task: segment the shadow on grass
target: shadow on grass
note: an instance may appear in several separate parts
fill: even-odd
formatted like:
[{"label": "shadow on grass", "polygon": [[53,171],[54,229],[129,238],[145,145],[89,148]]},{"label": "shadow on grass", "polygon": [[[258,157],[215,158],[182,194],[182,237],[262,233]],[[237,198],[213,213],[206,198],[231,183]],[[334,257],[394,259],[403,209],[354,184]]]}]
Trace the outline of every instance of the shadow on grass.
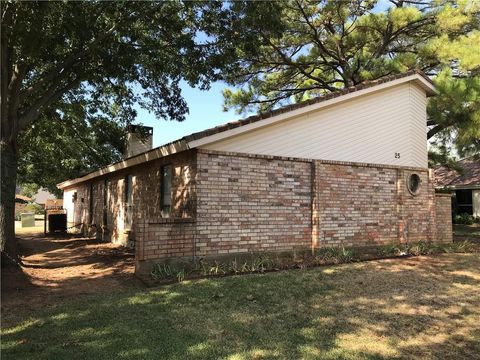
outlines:
[{"label": "shadow on grass", "polygon": [[480,353],[480,292],[480,258],[473,254],[448,254],[441,256],[382,261],[255,275],[203,280],[182,283],[142,292],[118,292],[69,303],[52,311],[36,314],[15,326],[2,330],[2,357],[29,359],[139,358],[154,359],[291,359],[304,358],[319,359],[474,358]]}]

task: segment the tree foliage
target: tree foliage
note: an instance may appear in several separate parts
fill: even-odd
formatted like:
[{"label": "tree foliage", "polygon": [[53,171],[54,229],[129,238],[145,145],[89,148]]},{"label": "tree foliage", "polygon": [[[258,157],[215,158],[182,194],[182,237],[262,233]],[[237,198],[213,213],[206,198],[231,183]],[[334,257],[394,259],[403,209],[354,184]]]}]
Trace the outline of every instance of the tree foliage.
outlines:
[{"label": "tree foliage", "polygon": [[480,113],[479,86],[480,62],[480,3],[476,1],[412,1],[392,0],[388,2],[351,0],[347,1],[324,0],[320,1],[290,0],[285,2],[267,3],[236,2],[232,6],[231,20],[238,43],[237,52],[239,59],[226,79],[235,88],[224,90],[225,108],[235,108],[240,112],[253,109],[263,111],[288,103],[300,101],[391,74],[419,68],[435,79],[440,95],[432,100],[429,107],[429,138],[434,136],[441,142],[454,139],[458,151],[465,155],[479,150]]},{"label": "tree foliage", "polygon": [[65,180],[73,178],[104,165],[120,160],[124,149],[124,121],[115,122],[104,116],[90,116],[86,114],[75,104],[62,104],[60,112],[48,111],[43,114],[35,124],[22,133],[19,138],[20,152],[18,163],[17,183],[24,185],[28,184],[40,186],[61,197],[61,193],[55,185]]},{"label": "tree foliage", "polygon": [[13,242],[13,208],[17,163],[20,155],[20,181],[25,182],[38,181],[50,188],[58,179],[59,170],[65,171],[65,176],[77,176],[79,172],[107,163],[117,158],[121,150],[119,128],[136,117],[135,106],[140,106],[152,112],[160,119],[183,120],[188,108],[181,94],[180,81],[184,80],[191,86],[207,89],[211,81],[219,79],[229,56],[228,49],[213,34],[220,34],[226,18],[223,4],[216,2],[103,2],[98,1],[78,2],[31,2],[1,1],[1,162],[0,233],[3,251],[5,240]]}]

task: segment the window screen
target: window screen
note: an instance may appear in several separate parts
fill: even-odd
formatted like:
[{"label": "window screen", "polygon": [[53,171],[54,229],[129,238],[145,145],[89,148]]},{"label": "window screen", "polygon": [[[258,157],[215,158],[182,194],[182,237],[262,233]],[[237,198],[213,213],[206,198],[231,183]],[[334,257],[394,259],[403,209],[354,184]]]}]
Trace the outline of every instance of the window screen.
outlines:
[{"label": "window screen", "polygon": [[94,223],[94,217],[95,193],[95,188],[93,183],[90,184],[90,188],[89,195],[90,195],[89,200],[89,223],[92,224]]},{"label": "window screen", "polygon": [[108,204],[109,195],[108,186],[108,182],[105,178],[104,182],[103,191],[103,225],[106,226],[107,224]]},{"label": "window screen", "polygon": [[472,191],[471,189],[468,189],[464,190],[456,190],[456,200],[457,210],[458,214],[465,213],[472,215],[473,213],[473,202]]},{"label": "window screen", "polygon": [[127,175],[125,179],[125,209],[126,213],[125,220],[125,227],[126,229],[130,229],[132,225],[133,215],[133,179],[132,175]]},{"label": "window screen", "polygon": [[161,170],[161,208],[162,216],[166,217],[170,216],[171,210],[171,206],[172,174],[172,165],[164,165]]}]

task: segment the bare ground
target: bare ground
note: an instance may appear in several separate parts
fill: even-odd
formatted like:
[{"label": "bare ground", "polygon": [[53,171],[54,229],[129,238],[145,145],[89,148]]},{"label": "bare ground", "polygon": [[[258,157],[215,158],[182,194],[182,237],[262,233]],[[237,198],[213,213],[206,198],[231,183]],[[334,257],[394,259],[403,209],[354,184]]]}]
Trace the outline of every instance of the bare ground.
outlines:
[{"label": "bare ground", "polygon": [[134,276],[134,255],[132,251],[111,243],[99,243],[94,239],[74,237],[45,237],[41,232],[21,234],[18,239],[22,263],[21,267],[7,267],[2,269],[1,278],[1,298],[2,322],[8,319],[9,314],[14,314],[19,307],[24,311],[35,310],[54,306],[69,299],[105,291],[110,291],[143,286]]}]

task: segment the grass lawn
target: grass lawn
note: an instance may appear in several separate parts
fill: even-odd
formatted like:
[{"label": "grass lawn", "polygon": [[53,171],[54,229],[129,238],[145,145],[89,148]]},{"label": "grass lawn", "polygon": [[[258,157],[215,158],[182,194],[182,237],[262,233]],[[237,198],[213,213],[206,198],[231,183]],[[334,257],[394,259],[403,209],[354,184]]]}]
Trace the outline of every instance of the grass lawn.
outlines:
[{"label": "grass lawn", "polygon": [[131,290],[87,297],[35,314],[22,314],[20,308],[18,315],[2,328],[2,359],[291,359],[410,359],[480,359],[480,258],[478,254],[445,254],[437,256],[365,262],[310,269],[192,281],[141,291]]}]

